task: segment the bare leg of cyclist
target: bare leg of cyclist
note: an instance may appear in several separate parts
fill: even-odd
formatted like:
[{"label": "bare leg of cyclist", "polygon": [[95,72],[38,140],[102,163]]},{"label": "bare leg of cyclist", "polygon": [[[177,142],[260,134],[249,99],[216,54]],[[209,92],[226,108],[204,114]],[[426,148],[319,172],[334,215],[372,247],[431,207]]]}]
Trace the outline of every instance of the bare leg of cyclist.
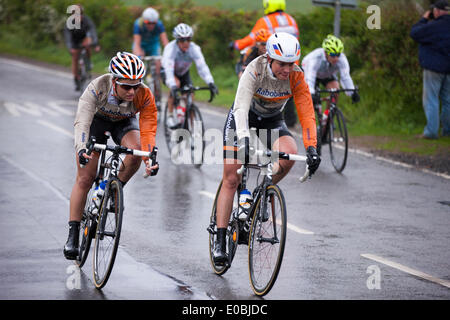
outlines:
[{"label": "bare leg of cyclist", "polygon": [[72,73],[75,81],[79,80],[78,69],[78,62],[80,55],[81,50],[79,49],[71,49],[72,61]]},{"label": "bare leg of cyclist", "polygon": [[233,164],[224,164],[223,177],[222,186],[218,197],[216,215],[218,228],[227,228],[233,204],[233,200],[238,186],[240,182],[240,177],[237,173],[237,170],[242,166],[237,162]]},{"label": "bare leg of cyclist", "polygon": [[77,168],[78,168],[77,172],[76,181],[72,189],[70,200],[69,232],[68,238],[63,250],[64,256],[70,260],[76,259],[78,254],[79,240],[79,231],[82,214],[85,205],[87,194],[89,191],[95,178],[99,154],[95,152],[92,154],[93,158],[84,168],[79,167],[78,156],[76,154]]},{"label": "bare leg of cyclist", "polygon": [[[124,159],[118,177],[120,181],[124,184],[136,173],[139,168],[143,158],[137,156],[127,155]],[[140,132],[137,130],[131,130],[125,134],[121,141],[121,145],[128,148],[135,149],[141,149],[140,140]]]},{"label": "bare leg of cyclist", "polygon": [[76,179],[74,186],[73,186],[70,198],[70,221],[80,221],[82,216],[86,200],[87,194],[89,191],[95,178],[96,173],[99,154],[98,152],[93,152],[92,155],[93,157],[83,169],[79,165],[78,155],[76,155],[77,167],[78,167]]},{"label": "bare leg of cyclist", "polygon": [[[282,136],[274,142],[272,150],[283,152],[291,154],[296,154],[298,150],[297,151],[297,146],[295,140],[290,136]],[[282,180],[287,174],[295,163],[295,161],[287,160],[280,159],[279,162],[275,163],[273,170],[274,173],[273,178],[273,183],[275,184]]]}]

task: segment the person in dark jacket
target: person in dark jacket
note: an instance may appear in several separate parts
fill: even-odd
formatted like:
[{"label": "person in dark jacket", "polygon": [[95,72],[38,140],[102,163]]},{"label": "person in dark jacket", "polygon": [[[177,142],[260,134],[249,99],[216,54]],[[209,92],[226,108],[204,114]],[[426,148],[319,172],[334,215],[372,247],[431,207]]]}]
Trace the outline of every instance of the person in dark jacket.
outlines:
[{"label": "person in dark jacket", "polygon": [[[85,47],[87,51],[88,56],[90,57],[91,53],[90,47],[94,45],[96,53],[100,51],[100,47],[98,44],[98,38],[95,25],[91,18],[84,14],[84,10],[81,5],[77,4],[79,8],[80,20],[80,26],[73,28],[71,25],[70,29],[66,23],[64,30],[65,43],[70,52],[72,56],[72,73],[74,78],[75,86],[75,90],[78,91],[80,90],[79,76],[78,69],[78,62],[82,48]],[[90,64],[89,68],[93,68]]]},{"label": "person in dark jacket", "polygon": [[450,136],[450,24],[449,5],[447,0],[438,0],[431,6],[431,10],[426,11],[422,18],[412,28],[410,35],[415,41],[419,43],[419,60],[420,64],[423,69],[423,107],[426,115],[427,123],[421,137],[428,139],[437,139],[439,136],[439,99],[441,99],[442,105],[441,119],[443,136]]}]

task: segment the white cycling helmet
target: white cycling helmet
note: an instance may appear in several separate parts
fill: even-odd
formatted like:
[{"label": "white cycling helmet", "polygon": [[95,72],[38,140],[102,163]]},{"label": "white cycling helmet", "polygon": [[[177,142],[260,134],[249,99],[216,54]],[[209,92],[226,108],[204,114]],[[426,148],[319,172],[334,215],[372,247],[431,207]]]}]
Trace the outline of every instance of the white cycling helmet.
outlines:
[{"label": "white cycling helmet", "polygon": [[193,34],[193,29],[188,25],[184,23],[179,23],[173,30],[173,36],[175,39],[186,38],[192,38],[194,33]]},{"label": "white cycling helmet", "polygon": [[145,20],[147,20],[150,22],[156,23],[157,22],[159,18],[159,14],[158,11],[153,8],[149,7],[144,10],[142,14],[142,18]]},{"label": "white cycling helmet", "polygon": [[276,60],[289,63],[295,62],[300,59],[301,54],[301,50],[299,42],[296,37],[288,33],[282,32],[272,34],[266,42],[266,49],[269,57]]},{"label": "white cycling helmet", "polygon": [[119,52],[110,60],[109,69],[110,73],[116,78],[133,79],[142,79],[145,74],[145,66],[143,62],[135,55],[127,52]]}]

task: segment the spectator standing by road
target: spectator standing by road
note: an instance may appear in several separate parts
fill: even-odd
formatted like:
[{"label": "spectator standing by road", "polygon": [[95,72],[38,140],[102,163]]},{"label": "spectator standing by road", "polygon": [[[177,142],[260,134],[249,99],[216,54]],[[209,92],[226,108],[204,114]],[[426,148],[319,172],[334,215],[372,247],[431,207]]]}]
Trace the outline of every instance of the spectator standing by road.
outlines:
[{"label": "spectator standing by road", "polygon": [[442,136],[450,136],[450,24],[449,5],[447,0],[438,0],[432,5],[430,10],[426,11],[421,19],[412,28],[410,35],[415,41],[419,43],[419,60],[420,64],[423,69],[423,106],[427,121],[425,128],[421,137],[427,139],[437,139],[439,136],[439,110],[440,98],[442,103],[441,121],[443,129]]}]

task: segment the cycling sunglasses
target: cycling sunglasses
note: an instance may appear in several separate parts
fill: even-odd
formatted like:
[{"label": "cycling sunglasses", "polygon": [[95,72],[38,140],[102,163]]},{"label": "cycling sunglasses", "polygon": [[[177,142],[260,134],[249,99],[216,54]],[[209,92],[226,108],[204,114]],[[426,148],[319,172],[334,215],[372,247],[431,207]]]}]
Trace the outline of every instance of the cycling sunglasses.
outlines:
[{"label": "cycling sunglasses", "polygon": [[144,23],[147,24],[151,25],[152,24],[156,24],[156,22],[152,22],[148,20],[144,20]]},{"label": "cycling sunglasses", "polygon": [[136,90],[140,88],[142,83],[140,82],[136,84],[120,83],[122,82],[116,81],[116,84],[120,85],[120,87],[126,91],[131,91],[129,90],[134,89]]},{"label": "cycling sunglasses", "polygon": [[177,39],[177,42],[187,42],[191,41],[191,38],[189,37],[185,38],[181,38]]},{"label": "cycling sunglasses", "polygon": [[340,55],[340,53],[330,53],[329,55],[332,57],[339,57]]}]

